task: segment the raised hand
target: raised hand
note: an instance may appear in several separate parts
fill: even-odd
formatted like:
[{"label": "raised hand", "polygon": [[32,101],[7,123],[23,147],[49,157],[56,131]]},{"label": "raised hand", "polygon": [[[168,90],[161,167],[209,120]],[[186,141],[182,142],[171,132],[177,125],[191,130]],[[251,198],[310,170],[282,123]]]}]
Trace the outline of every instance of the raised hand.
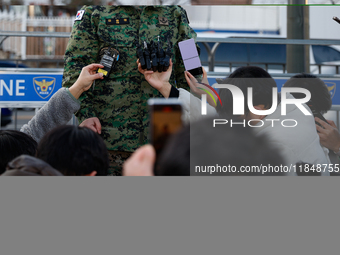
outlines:
[{"label": "raised hand", "polygon": [[152,87],[156,89],[166,98],[168,98],[170,94],[171,88],[172,85],[169,82],[170,77],[172,72],[172,64],[173,66],[171,59],[170,60],[170,65],[167,71],[165,72],[154,72],[151,70],[146,70],[142,69],[141,65],[137,59],[137,63],[139,72],[143,74],[146,80]]}]

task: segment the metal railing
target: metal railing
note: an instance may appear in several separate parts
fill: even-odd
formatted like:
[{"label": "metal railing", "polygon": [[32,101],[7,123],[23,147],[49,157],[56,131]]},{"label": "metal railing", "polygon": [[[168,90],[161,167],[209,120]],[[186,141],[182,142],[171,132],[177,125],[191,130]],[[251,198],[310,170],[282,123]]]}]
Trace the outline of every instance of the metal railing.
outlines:
[{"label": "metal railing", "polygon": [[[249,37],[247,38],[237,37],[219,38],[201,37],[197,37],[197,42],[202,43],[207,51],[208,55],[208,63],[209,71],[214,71],[215,63],[215,55],[218,48],[222,43],[233,43],[256,44],[262,44],[301,45],[340,45],[340,40],[309,39],[295,39],[273,38],[263,38]],[[3,36],[3,37],[0,41],[0,45],[6,38],[11,37],[46,37],[67,38],[70,36],[70,32],[34,32],[26,31],[28,32],[10,31],[0,31],[0,37]],[[286,70],[286,64],[278,63],[264,63],[242,62],[237,63],[233,62],[228,64],[229,68],[232,69],[232,64],[238,64],[242,63],[247,65],[251,64],[255,64],[264,65],[267,71],[269,65],[282,65],[283,72],[287,71]],[[320,74],[321,72],[321,66],[334,66],[337,74],[339,73],[339,65],[321,64],[310,64],[318,67]],[[212,47],[207,43],[215,43]]]}]

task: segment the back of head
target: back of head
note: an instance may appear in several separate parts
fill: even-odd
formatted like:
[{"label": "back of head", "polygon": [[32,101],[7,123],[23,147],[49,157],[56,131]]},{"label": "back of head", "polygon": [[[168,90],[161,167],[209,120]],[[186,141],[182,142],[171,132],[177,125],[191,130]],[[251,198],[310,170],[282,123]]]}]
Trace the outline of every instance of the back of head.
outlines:
[{"label": "back of head", "polygon": [[108,154],[107,149],[102,139],[98,134],[87,128],[75,126],[61,126],[47,133],[41,140],[39,143],[37,151],[37,158],[44,160],[46,162],[59,171],[64,175],[73,176],[79,176],[91,174],[91,172],[96,171],[98,175],[107,175],[107,171],[109,164]]},{"label": "back of head", "polygon": [[[278,151],[270,146],[265,137],[258,137],[253,134],[251,128],[240,125],[230,126],[230,124],[226,125],[217,125],[213,128],[213,122],[214,118],[208,118],[195,122],[190,125],[185,127],[173,137],[164,150],[159,161],[159,170],[158,175],[211,175],[203,170],[197,173],[197,169],[206,169],[211,166],[230,166],[238,169],[242,166],[246,166],[250,168],[254,166],[266,165],[277,166],[283,164],[283,160]],[[216,175],[263,175],[262,173],[256,172],[253,167],[253,171],[245,172],[235,171],[237,172],[215,172]],[[282,171],[273,173],[265,173],[265,175],[283,175]],[[227,119],[230,123],[231,118]]]},{"label": "back of head", "polygon": [[[210,175],[208,168],[214,169],[218,170],[218,166],[222,167],[227,167],[229,171],[213,173],[219,175],[264,175],[257,171],[256,167],[263,165],[279,166],[284,162],[277,149],[271,147],[265,136],[256,136],[253,132],[252,128],[247,125],[233,124],[231,123],[242,123],[241,120],[232,116],[226,117],[227,124],[214,124],[214,118],[208,118],[196,123],[192,123],[190,132],[191,164],[191,173],[197,175]],[[282,175],[282,172],[276,172],[274,173],[266,173],[266,175]],[[249,172],[241,172],[241,167],[248,167]],[[217,122],[221,123],[222,121]]]},{"label": "back of head", "polygon": [[36,152],[37,146],[37,142],[28,135],[19,131],[11,130],[0,130],[0,174],[4,173],[7,165],[10,161],[19,156],[24,154],[34,156]]},{"label": "back of head", "polygon": [[[263,69],[259,67],[253,66],[248,66],[246,67],[241,67],[237,69],[233,72],[225,79],[219,82],[221,83],[234,85],[240,89],[243,93],[245,99],[244,104],[245,113],[247,114],[249,110],[247,102],[248,92],[249,87],[253,88],[253,105],[263,105],[267,108],[270,108],[272,105],[273,93],[272,89],[277,87],[275,80]],[[221,88],[219,92],[220,97],[223,105],[218,103],[216,110],[221,115],[231,115],[233,110],[233,98],[232,94],[230,90]]]},{"label": "back of head", "polygon": [[2,176],[62,176],[62,174],[58,171],[51,167],[50,165],[43,161],[34,157],[26,155],[22,155],[9,162],[7,167],[6,172],[3,173]]},{"label": "back of head", "polygon": [[175,134],[169,139],[162,152],[159,158],[159,163],[155,171],[155,175],[166,176],[190,176],[190,125],[184,127]]},{"label": "back of head", "polygon": [[[324,82],[320,79],[314,75],[302,73],[303,74],[298,74],[290,78],[284,85],[284,87],[291,87],[304,88],[308,90],[311,94],[311,100],[315,109],[322,114],[326,113],[331,108],[332,104],[331,96],[329,92],[328,88]],[[300,93],[290,93],[296,98],[304,98],[306,94]]]},{"label": "back of head", "polygon": [[272,78],[268,72],[261,68],[256,66],[247,66],[245,67],[241,67],[237,69],[228,76],[228,78]]}]

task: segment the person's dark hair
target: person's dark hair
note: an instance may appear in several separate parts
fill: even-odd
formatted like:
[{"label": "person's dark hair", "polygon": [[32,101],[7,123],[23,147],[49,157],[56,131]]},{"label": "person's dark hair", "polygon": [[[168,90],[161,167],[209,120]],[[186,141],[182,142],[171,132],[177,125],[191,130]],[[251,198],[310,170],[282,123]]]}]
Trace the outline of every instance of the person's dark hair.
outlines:
[{"label": "person's dark hair", "polygon": [[272,78],[270,74],[268,72],[261,68],[256,66],[248,66],[244,67],[241,67],[237,69],[228,76],[228,78]]},{"label": "person's dark hair", "polygon": [[[327,86],[324,82],[315,75],[302,73],[303,74],[298,74],[290,78],[282,87],[293,87],[304,88],[311,92],[311,100],[315,109],[322,114],[326,113],[331,108],[332,104],[331,96]],[[306,94],[300,93],[290,93],[296,98],[304,98]]]},{"label": "person's dark hair", "polygon": [[[219,83],[235,85],[243,92],[244,98],[244,104],[245,114],[249,114],[248,102],[247,104],[248,87],[253,87],[253,105],[264,105],[266,109],[272,106],[273,91],[271,90],[277,86],[275,80],[263,69],[259,67],[253,66],[248,66],[246,67],[241,67],[237,69],[233,72],[225,79],[219,82]],[[218,92],[222,102],[222,107],[219,102],[216,109],[220,116],[227,115],[231,115],[233,111],[233,98],[232,94],[230,90],[221,88]]]},{"label": "person's dark hair", "polygon": [[[250,128],[246,126],[238,125],[230,127],[230,124],[213,126],[213,122],[214,118],[207,118],[192,123],[190,126],[186,126],[173,136],[160,156],[158,171],[154,174],[159,175],[190,175],[190,168],[193,175],[211,175],[208,173],[195,173],[196,167],[221,166],[235,166],[238,170],[242,166],[279,166],[284,163],[282,158],[277,148],[271,147],[264,136],[255,136]],[[262,172],[228,172],[216,174],[217,175],[263,175]],[[264,173],[264,175],[284,175],[284,172]]]},{"label": "person's dark hair", "polygon": [[97,176],[107,175],[107,171],[109,166],[109,158],[107,149],[102,139],[99,135],[88,128],[68,125],[69,126],[60,126],[47,133],[41,140],[38,145],[37,153],[36,157],[43,160],[59,171],[64,175],[71,176],[80,176],[89,174],[93,171],[97,171]]},{"label": "person's dark hair", "polygon": [[6,169],[6,165],[12,160],[17,157],[24,154],[34,156],[36,152],[37,146],[37,142],[32,138],[28,135],[22,132],[13,130],[0,130],[0,174],[4,173]]},{"label": "person's dark hair", "polygon": [[188,125],[183,128],[178,132],[171,137],[166,144],[159,158],[159,162],[155,170],[155,175],[166,176],[190,176],[190,126]]}]

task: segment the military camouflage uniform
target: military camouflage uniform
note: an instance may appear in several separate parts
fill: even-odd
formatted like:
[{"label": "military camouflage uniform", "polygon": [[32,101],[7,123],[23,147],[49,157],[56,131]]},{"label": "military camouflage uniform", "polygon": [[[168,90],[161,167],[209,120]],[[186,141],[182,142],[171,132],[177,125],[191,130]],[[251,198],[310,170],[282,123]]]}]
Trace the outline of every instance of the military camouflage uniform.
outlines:
[{"label": "military camouflage uniform", "polygon": [[147,99],[155,97],[162,97],[159,92],[146,82],[143,75],[139,73],[136,62],[137,58],[137,43],[156,41],[158,35],[163,43],[163,50],[167,47],[166,38],[170,39],[173,45],[173,70],[170,82],[180,88],[188,88],[184,75],[184,68],[177,42],[196,37],[196,34],[189,25],[185,10],[179,6],[141,6],[137,7],[129,6],[83,6],[84,14],[81,20],[75,20],[71,35],[65,54],[65,66],[63,80],[63,87],[69,87],[75,82],[83,67],[92,63],[99,63],[103,53],[103,49],[110,47],[119,50],[119,60],[115,68],[111,73],[109,79],[100,80],[96,81],[94,90],[90,89],[81,96],[81,108],[76,114],[80,123],[89,117],[98,117],[102,125],[102,136],[109,151],[132,152],[140,146],[146,143],[148,139],[149,121]]}]

